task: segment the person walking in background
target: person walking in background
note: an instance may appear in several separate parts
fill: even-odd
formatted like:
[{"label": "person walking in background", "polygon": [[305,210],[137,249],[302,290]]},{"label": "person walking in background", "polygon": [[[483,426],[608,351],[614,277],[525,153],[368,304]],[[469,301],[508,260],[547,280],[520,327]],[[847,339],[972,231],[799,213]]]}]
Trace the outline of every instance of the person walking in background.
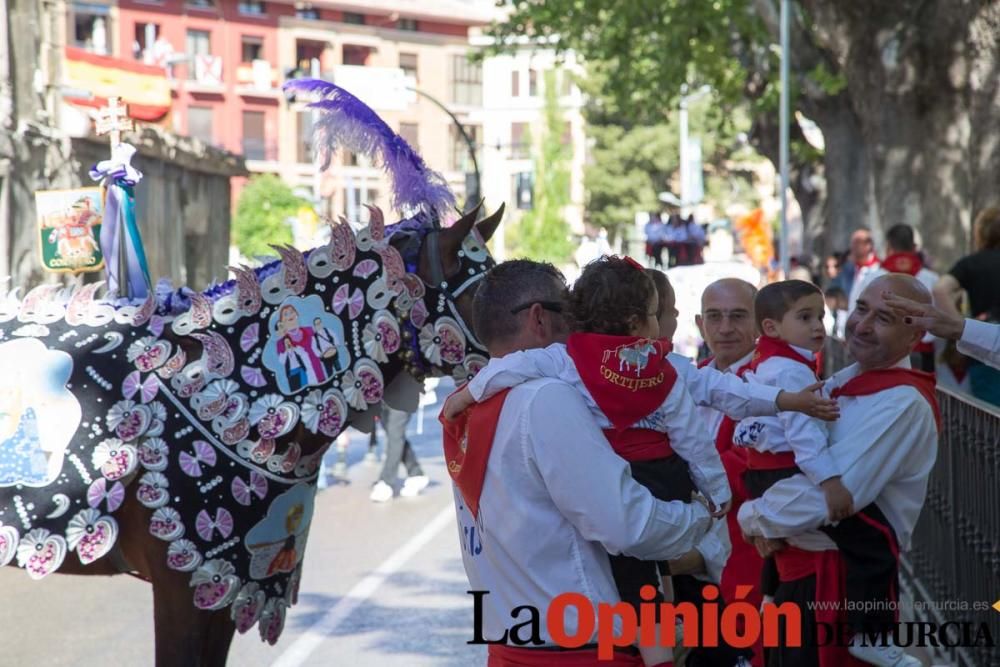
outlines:
[{"label": "person walking in background", "polygon": [[386,433],[386,439],[384,463],[380,478],[372,488],[370,499],[374,502],[387,502],[393,498],[395,485],[398,479],[398,468],[401,462],[405,467],[407,475],[400,490],[400,497],[414,497],[429,485],[429,479],[423,472],[410,443],[406,437],[406,428],[412,414],[383,405],[381,420]]},{"label": "person walking in background", "polygon": [[[905,224],[897,224],[890,228],[886,234],[886,254],[879,269],[869,272],[860,288],[862,290],[876,277],[890,273],[903,273],[914,277],[931,292],[940,278],[938,274],[925,266],[924,256],[917,250],[913,228]],[[913,366],[927,372],[934,372],[934,336],[928,333],[914,351],[911,360]]]},{"label": "person walking in background", "polygon": [[666,226],[662,220],[660,214],[655,212],[650,214],[649,222],[644,227],[647,261],[656,267],[661,268],[663,267],[662,253],[665,241]]},{"label": "person walking in background", "polygon": [[840,277],[841,285],[848,297],[848,311],[852,311],[861,292],[868,281],[870,275],[879,269],[880,263],[876,253],[873,239],[870,230],[863,227],[858,229],[852,234],[850,242],[849,261],[845,262],[841,269]]},{"label": "person walking in background", "polygon": [[[974,253],[962,258],[938,281],[933,290],[935,305],[948,314],[957,317],[962,316],[958,306],[963,290],[967,296],[969,313],[973,319],[985,322],[1000,323],[1000,254],[1000,207],[990,207],[979,213],[974,224]],[[968,367],[970,386],[973,395],[995,405],[1000,405],[1000,371],[977,360],[971,360]]]}]

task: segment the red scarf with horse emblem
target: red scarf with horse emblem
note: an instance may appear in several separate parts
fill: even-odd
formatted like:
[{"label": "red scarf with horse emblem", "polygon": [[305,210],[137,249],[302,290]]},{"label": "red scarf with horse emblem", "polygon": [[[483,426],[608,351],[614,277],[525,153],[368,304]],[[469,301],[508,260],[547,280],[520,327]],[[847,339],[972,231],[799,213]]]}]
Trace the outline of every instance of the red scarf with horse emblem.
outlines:
[{"label": "red scarf with horse emblem", "polygon": [[445,456],[449,473],[474,517],[478,516],[479,501],[485,478],[486,469],[501,411],[509,390],[507,389],[496,394],[483,402],[472,405],[453,420],[446,420],[443,415],[438,417],[443,427],[443,443]]},{"label": "red scarf with horse emblem", "polygon": [[590,333],[574,333],[567,340],[567,352],[574,363],[583,383],[601,410],[617,431],[625,430],[652,413],[664,403],[677,379],[676,371],[666,357],[673,347],[667,338],[657,340],[632,336],[618,336]]}]

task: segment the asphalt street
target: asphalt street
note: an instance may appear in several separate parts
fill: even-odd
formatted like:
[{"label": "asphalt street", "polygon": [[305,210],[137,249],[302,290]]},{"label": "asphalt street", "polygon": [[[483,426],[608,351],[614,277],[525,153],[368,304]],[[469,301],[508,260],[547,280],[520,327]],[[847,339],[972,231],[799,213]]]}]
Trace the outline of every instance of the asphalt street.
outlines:
[{"label": "asphalt street", "polygon": [[[274,647],[261,642],[255,629],[234,639],[229,665],[244,666],[463,666],[486,664],[484,648],[465,644],[472,635],[472,607],[461,559],[450,489],[440,448],[440,428],[436,419],[441,400],[454,385],[446,379],[437,390],[438,402],[424,407],[423,423],[414,415],[407,432],[431,484],[420,496],[376,504],[367,497],[382,465],[365,460],[369,436],[351,430],[345,480],[319,491],[306,554],[299,603],[289,610],[283,635]],[[0,666],[63,666],[107,663],[125,666],[153,665],[152,595],[147,584],[131,577],[51,576],[35,583],[19,568],[0,568]],[[384,445],[384,431],[379,430],[379,453]],[[333,464],[337,453],[331,450],[327,460]]]}]

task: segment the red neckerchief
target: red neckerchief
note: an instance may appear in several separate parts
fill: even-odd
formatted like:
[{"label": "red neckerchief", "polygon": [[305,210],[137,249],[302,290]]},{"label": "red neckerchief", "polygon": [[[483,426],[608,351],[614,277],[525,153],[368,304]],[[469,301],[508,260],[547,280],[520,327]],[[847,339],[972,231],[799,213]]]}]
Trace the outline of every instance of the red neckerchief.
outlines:
[{"label": "red neckerchief", "polygon": [[888,255],[881,263],[882,268],[891,273],[902,273],[914,276],[919,272],[923,265],[922,259],[918,253],[912,252],[899,252]]},{"label": "red neckerchief", "polygon": [[631,336],[617,336],[589,333],[574,333],[567,340],[567,350],[585,386],[598,406],[616,430],[625,430],[653,412],[663,404],[677,379],[676,371],[666,357],[673,347],[667,339],[656,340]]},{"label": "red neckerchief", "polygon": [[869,267],[879,263],[878,255],[872,254],[871,258],[860,263],[855,262],[856,269],[860,270],[862,268]]},{"label": "red neckerchief", "polygon": [[907,385],[916,388],[933,410],[938,432],[941,432],[941,418],[935,390],[936,384],[935,374],[903,368],[891,368],[867,371],[856,376],[840,387],[834,389],[831,393],[831,397],[836,398],[840,396],[860,396],[872,394],[901,385]]},{"label": "red neckerchief", "polygon": [[783,340],[762,334],[758,340],[755,352],[750,363],[750,370],[755,371],[765,360],[775,357],[782,357],[794,360],[807,366],[818,376],[818,361],[816,357],[810,359],[795,350],[790,344]]},{"label": "red neckerchief", "polygon": [[443,427],[443,445],[448,471],[474,517],[478,516],[479,502],[485,478],[486,469],[500,413],[509,390],[507,389],[496,394],[483,402],[472,405],[451,422],[439,414],[439,420]]}]

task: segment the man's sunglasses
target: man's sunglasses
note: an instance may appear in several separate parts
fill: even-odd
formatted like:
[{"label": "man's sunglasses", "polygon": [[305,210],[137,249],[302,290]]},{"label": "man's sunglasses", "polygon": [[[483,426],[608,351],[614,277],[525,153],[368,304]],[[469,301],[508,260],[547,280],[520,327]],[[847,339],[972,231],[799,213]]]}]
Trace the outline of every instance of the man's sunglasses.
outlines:
[{"label": "man's sunglasses", "polygon": [[563,313],[563,306],[560,302],[544,301],[532,301],[513,308],[510,312],[512,316],[524,310],[526,310],[537,304],[545,310],[556,313]]}]

